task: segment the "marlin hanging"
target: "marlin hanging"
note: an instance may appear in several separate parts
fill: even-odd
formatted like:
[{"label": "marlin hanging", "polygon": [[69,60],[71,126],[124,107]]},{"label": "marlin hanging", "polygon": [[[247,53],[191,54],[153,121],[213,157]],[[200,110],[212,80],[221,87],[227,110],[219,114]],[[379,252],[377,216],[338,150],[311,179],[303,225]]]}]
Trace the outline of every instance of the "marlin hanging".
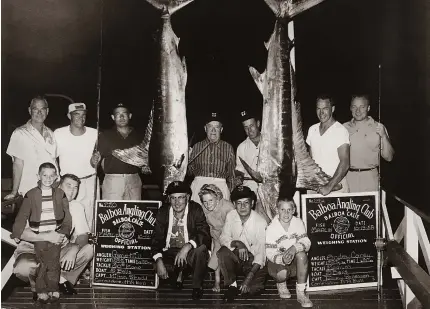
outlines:
[{"label": "marlin hanging", "polygon": [[294,69],[292,65],[290,54],[294,43],[288,38],[288,24],[294,16],[318,4],[324,0],[304,0],[300,1],[286,0],[264,0],[275,14],[277,19],[269,42],[265,44],[268,51],[267,67],[263,73],[259,74],[256,69],[250,67],[250,72],[263,96],[263,104],[261,137],[257,170],[252,170],[249,165],[240,158],[248,172],[259,184],[258,194],[267,215],[271,220],[276,214],[276,203],[279,196],[291,200],[297,188],[304,188],[316,190],[320,186],[327,184],[330,178],[314,161],[309,154],[306,148],[302,130],[302,123],[299,104],[296,100],[296,89]]},{"label": "marlin hanging", "polygon": [[179,38],[174,34],[169,16],[194,0],[146,0],[162,12],[162,25],[156,39],[159,47],[159,55],[158,62],[159,66],[157,79],[158,83],[157,95],[154,99],[149,121],[143,141],[140,145],[122,150],[114,150],[112,155],[126,163],[141,167],[145,174],[152,173],[163,192],[170,182],[177,180],[181,181],[185,178],[188,162],[188,142],[185,97],[185,90],[187,79],[187,73],[185,59],[180,59],[178,51]]}]

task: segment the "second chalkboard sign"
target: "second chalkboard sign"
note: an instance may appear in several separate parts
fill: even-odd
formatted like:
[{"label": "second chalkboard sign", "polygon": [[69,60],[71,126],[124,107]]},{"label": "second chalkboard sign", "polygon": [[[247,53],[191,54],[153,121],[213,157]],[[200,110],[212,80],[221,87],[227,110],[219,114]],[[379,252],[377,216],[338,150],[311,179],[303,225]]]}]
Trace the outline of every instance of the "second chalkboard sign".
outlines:
[{"label": "second chalkboard sign", "polygon": [[377,286],[377,253],[374,243],[376,236],[377,192],[365,192],[363,193],[340,193],[335,195],[323,196],[316,194],[302,195],[302,217],[307,229],[308,236],[311,241],[311,248],[308,255],[309,263],[308,291]]},{"label": "second chalkboard sign", "polygon": [[122,201],[98,200],[96,206],[95,228],[97,240],[94,250],[94,257],[92,279],[92,285],[143,288],[156,289],[158,286],[158,277],[155,272],[153,266],[153,260],[151,254],[151,244],[154,231],[155,219],[161,202],[157,201],[132,201],[126,200]]}]

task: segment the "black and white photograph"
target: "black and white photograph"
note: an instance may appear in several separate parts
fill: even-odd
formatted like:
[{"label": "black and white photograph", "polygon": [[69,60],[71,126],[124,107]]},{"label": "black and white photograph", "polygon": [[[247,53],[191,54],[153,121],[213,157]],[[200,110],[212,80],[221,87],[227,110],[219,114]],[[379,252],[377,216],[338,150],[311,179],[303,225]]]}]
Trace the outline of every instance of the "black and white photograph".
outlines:
[{"label": "black and white photograph", "polygon": [[430,166],[430,4],[428,0],[2,0],[1,5],[1,230],[1,307],[7,309],[30,308],[272,308],[430,309],[430,213],[428,193]]}]

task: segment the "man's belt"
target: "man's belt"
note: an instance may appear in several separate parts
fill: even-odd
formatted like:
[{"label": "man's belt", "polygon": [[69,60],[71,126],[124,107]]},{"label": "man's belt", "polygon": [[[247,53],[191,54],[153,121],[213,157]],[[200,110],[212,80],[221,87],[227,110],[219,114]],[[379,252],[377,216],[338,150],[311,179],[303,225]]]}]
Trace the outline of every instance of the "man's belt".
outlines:
[{"label": "man's belt", "polygon": [[91,174],[83,177],[78,178],[81,180],[87,179],[91,177],[96,175],[96,173],[93,173],[95,174]]},{"label": "man's belt", "polygon": [[355,172],[359,172],[370,171],[378,168],[377,165],[376,167],[368,168],[349,168],[349,171]]}]

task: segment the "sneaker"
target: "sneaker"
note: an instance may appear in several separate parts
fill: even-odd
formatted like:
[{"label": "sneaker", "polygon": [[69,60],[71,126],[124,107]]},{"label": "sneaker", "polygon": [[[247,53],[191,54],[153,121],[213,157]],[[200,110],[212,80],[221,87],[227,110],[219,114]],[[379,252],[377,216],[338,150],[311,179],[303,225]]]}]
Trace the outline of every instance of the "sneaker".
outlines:
[{"label": "sneaker", "polygon": [[304,291],[297,291],[297,301],[300,303],[303,308],[310,308],[314,305],[313,304],[308,297]]},{"label": "sneaker", "polygon": [[291,294],[287,287],[286,281],[281,283],[276,283],[278,291],[280,298],[284,299],[288,299],[291,298]]}]

